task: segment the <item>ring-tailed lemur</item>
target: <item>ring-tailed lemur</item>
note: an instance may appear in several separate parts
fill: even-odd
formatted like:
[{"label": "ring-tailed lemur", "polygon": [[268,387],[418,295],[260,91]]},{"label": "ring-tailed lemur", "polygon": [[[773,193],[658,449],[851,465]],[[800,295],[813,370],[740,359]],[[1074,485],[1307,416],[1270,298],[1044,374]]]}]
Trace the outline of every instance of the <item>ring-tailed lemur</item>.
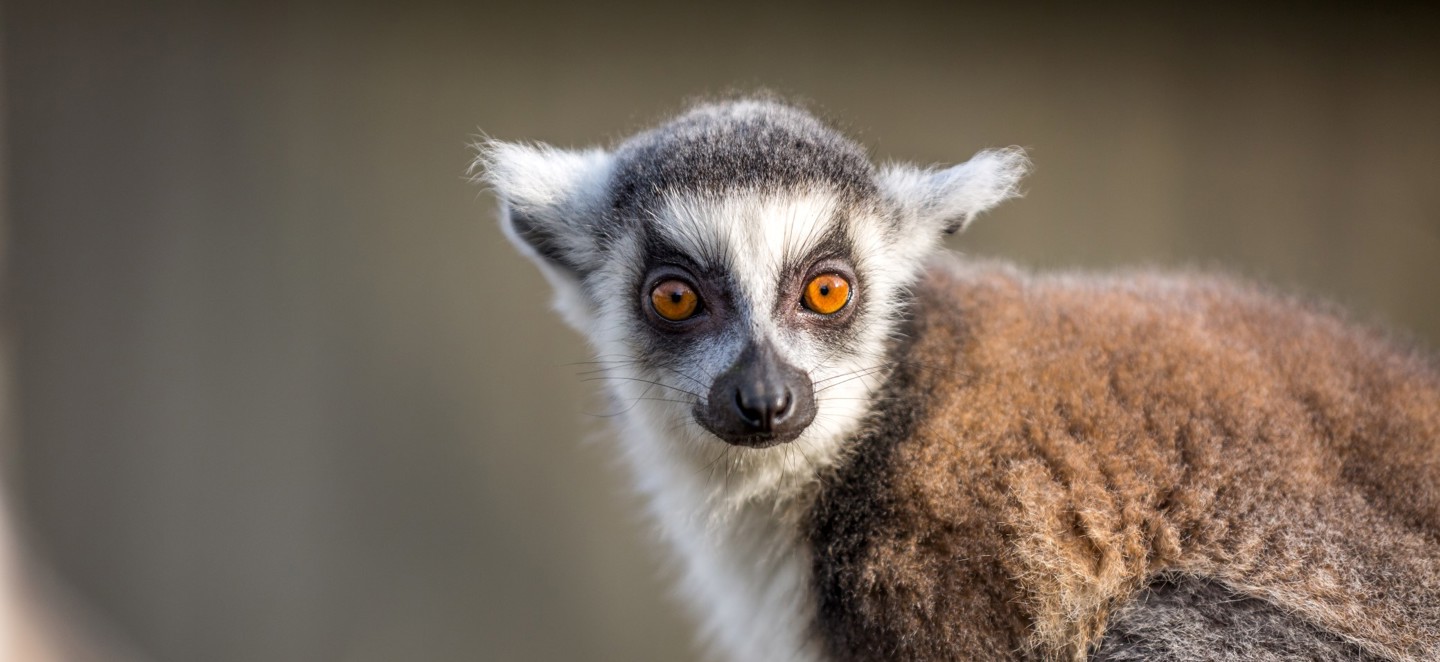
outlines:
[{"label": "ring-tailed lemur", "polygon": [[623,406],[618,441],[662,531],[681,560],[683,591],[716,648],[733,660],[1250,659],[1440,660],[1440,378],[1432,361],[1312,306],[1218,277],[1145,273],[1040,276],[1001,264],[960,260],[938,252],[939,239],[1015,193],[1028,162],[1020,149],[989,150],[954,168],[873,167],[863,149],[798,108],[765,98],[702,105],[609,150],[566,151],[542,145],[485,142],[476,166],[502,202],[503,231],[554,283],[558,312],[588,337],[603,364],[609,393]]}]

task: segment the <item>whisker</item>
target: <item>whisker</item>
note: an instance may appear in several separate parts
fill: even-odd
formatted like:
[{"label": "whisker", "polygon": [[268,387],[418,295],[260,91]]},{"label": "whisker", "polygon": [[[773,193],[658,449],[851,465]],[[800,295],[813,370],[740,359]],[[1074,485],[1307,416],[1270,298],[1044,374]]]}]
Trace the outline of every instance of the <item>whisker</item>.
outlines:
[{"label": "whisker", "polygon": [[[604,374],[619,368],[646,363],[641,359],[630,358],[621,360],[601,360],[576,362],[569,365],[582,365],[601,366],[595,369],[578,372],[577,376]],[[680,369],[668,366],[656,366],[662,369],[667,370],[693,383],[700,389],[709,389],[709,384]]]},{"label": "whisker", "polygon": [[609,376],[607,377],[595,377],[583,379],[582,382],[600,381],[609,380],[619,380],[632,381],[670,389],[689,395],[698,399],[705,399],[702,395],[689,390],[655,381],[636,377],[620,376]]},{"label": "whisker", "polygon": [[829,383],[822,387],[814,390],[816,394],[820,393],[840,385],[859,379],[870,377],[884,370],[887,366],[879,366],[875,368],[863,371],[858,371],[846,376],[847,378]]},{"label": "whisker", "polygon": [[[599,418],[611,418],[619,416],[628,412],[634,408],[638,403],[639,397],[635,401],[631,402],[629,406],[622,410],[608,414],[589,414],[592,416]],[[653,386],[647,386],[641,393],[641,397],[645,397]]]},{"label": "whisker", "polygon": [[812,472],[818,471],[815,465],[801,447],[800,444],[789,444],[795,449],[810,468]]},{"label": "whisker", "polygon": [[659,402],[666,402],[691,405],[698,404],[694,401],[690,400],[683,400],[670,398],[650,397],[638,397],[634,400],[641,401],[639,400]]},{"label": "whisker", "polygon": [[874,371],[883,370],[889,367],[887,364],[878,364],[872,366],[851,371],[819,380],[815,381],[816,386],[841,378],[867,372]]}]

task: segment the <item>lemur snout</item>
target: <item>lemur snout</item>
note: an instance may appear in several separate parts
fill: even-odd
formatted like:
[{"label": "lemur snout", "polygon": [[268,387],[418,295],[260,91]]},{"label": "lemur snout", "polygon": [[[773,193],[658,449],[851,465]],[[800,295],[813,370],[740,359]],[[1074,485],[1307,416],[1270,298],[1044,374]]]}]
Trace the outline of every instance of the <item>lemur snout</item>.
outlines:
[{"label": "lemur snout", "polygon": [[708,406],[696,414],[702,425],[728,443],[755,448],[763,448],[794,440],[815,418],[813,384],[806,373],[782,360],[767,343],[751,343],[741,353],[732,366],[716,379],[711,389]]}]

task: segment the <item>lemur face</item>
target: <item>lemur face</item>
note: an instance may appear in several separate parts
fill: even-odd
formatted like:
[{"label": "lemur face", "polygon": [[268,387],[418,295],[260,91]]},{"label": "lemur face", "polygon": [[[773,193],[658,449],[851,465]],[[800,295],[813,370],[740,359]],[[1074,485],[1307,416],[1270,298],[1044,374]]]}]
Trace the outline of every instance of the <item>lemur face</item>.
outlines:
[{"label": "lemur face", "polygon": [[627,321],[630,352],[672,391],[694,397],[690,410],[694,423],[721,440],[739,446],[762,448],[797,439],[812,423],[833,419],[835,409],[855,409],[849,402],[833,406],[827,394],[836,389],[843,374],[863,378],[862,370],[879,357],[863,353],[877,317],[889,314],[885,300],[895,301],[893,286],[871,268],[873,257],[886,251],[884,245],[864,246],[865,234],[858,226],[877,222],[868,209],[845,203],[841,195],[830,190],[778,190],[665,195],[654,214],[639,225],[640,258],[631,271],[634,310]]},{"label": "lemur face", "polygon": [[482,145],[478,167],[502,200],[502,226],[520,250],[535,259],[557,290],[556,309],[594,344],[612,395],[625,416],[693,448],[720,443],[761,452],[790,443],[821,448],[852,432],[866,412],[911,284],[926,254],[978,212],[1014,194],[1026,161],[1018,149],[984,152],[967,163],[947,169],[925,170],[904,166],[874,168],[861,148],[803,111],[774,102],[753,100],[704,106],[623,142],[613,150],[565,151],[548,147],[491,142]]}]

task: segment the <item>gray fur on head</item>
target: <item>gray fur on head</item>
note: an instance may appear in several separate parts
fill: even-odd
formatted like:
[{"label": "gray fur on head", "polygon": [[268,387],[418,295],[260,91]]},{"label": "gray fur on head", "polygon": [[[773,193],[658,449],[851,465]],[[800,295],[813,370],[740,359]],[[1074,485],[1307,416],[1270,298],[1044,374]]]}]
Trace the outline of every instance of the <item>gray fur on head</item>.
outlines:
[{"label": "gray fur on head", "polygon": [[617,224],[632,223],[652,212],[665,194],[777,189],[829,188],[852,204],[877,204],[923,240],[961,229],[978,214],[1019,193],[1018,183],[1029,167],[1023,150],[1015,147],[980,152],[970,161],[949,167],[923,168],[905,164],[890,164],[876,170],[862,147],[800,108],[769,99],[742,99],[728,102],[701,104],[665,123],[627,139],[613,149],[564,150],[541,144],[510,143],[492,140],[480,143],[474,170],[501,198],[503,226],[528,254],[543,257],[565,271],[581,275],[593,269],[596,256]]},{"label": "gray fur on head", "polygon": [[633,212],[653,205],[666,191],[721,192],[728,190],[830,187],[852,199],[872,200],[876,193],[875,172],[862,147],[800,109],[770,101],[747,100],[725,104],[702,105],[661,126],[628,139],[616,151],[617,165],[614,182],[616,208]]}]

